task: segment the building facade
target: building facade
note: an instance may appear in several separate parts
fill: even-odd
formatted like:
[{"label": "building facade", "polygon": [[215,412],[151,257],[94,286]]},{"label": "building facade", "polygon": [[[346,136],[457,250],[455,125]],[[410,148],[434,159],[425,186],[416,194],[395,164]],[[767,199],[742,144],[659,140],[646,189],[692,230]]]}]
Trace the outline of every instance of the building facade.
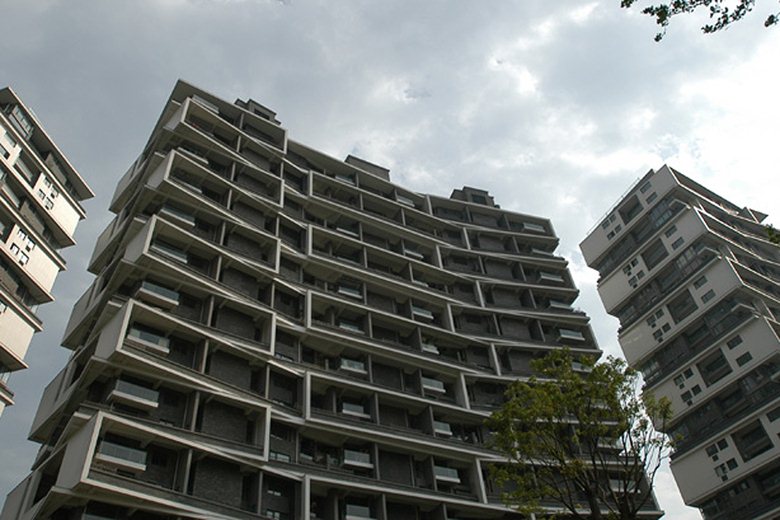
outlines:
[{"label": "building facade", "polygon": [[369,520],[462,520],[519,518],[505,506],[487,471],[487,462],[500,460],[487,446],[483,420],[503,401],[503,391],[511,381],[530,374],[530,360],[564,344],[581,353],[599,354],[586,316],[571,306],[577,295],[565,260],[554,254],[558,241],[549,220],[501,210],[487,192],[470,188],[455,190],[450,198],[416,194],[390,182],[388,170],[351,156],[342,162],[289,139],[273,112],[253,101],[229,103],[179,81],[141,155],[120,181],[110,207],[117,216],[99,238],[89,268],[97,277],[75,307],[62,344],[74,352],[67,365],[45,390],[30,436],[42,445],[30,475],[7,497],[2,519],[171,519],[175,518]]},{"label": "building facade", "polygon": [[57,274],[66,267],[59,250],[74,244],[73,235],[77,225],[86,215],[79,203],[93,195],[89,188],[54,143],[31,111],[10,88],[0,89],[0,415],[5,407],[14,403],[14,395],[9,386],[9,375],[27,367],[24,358],[34,333],[42,330],[43,324],[36,314],[38,305],[52,301],[51,291]]},{"label": "building facade", "polygon": [[588,265],[599,271],[598,289],[605,309],[620,320],[619,341],[629,364],[644,373],[645,391],[671,399],[674,415],[664,430],[677,441],[670,465],[686,504],[701,508],[706,520],[776,518],[780,509],[780,340],[780,249],[769,241],[762,222],[767,216],[749,208],[740,208],[666,165],[640,179],[580,245]]}]

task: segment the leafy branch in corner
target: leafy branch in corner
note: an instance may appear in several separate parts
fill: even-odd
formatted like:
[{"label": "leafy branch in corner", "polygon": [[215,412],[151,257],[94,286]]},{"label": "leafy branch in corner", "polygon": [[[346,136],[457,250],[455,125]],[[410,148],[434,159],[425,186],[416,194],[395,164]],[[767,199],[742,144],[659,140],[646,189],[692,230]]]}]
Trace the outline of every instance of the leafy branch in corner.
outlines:
[{"label": "leafy branch in corner", "polygon": [[[702,32],[709,33],[719,31],[740,20],[753,10],[756,0],[737,0],[736,2],[727,0],[674,0],[670,2],[646,6],[641,12],[653,17],[662,30],[654,36],[656,41],[660,41],[664,36],[672,18],[678,15],[691,13],[701,10],[708,11],[711,22],[702,26]],[[764,23],[765,28],[780,23],[780,12],[768,16]],[[621,0],[621,7],[628,8],[633,6],[638,0]]]}]

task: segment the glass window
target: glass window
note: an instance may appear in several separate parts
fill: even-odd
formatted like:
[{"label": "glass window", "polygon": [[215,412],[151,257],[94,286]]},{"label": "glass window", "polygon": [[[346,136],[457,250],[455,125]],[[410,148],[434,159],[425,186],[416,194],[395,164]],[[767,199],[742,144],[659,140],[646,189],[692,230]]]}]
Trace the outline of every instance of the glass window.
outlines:
[{"label": "glass window", "polygon": [[743,341],[740,335],[737,335],[727,341],[727,345],[729,349],[733,349],[741,344]]},{"label": "glass window", "polygon": [[752,360],[752,356],[748,351],[737,358],[736,359],[737,364],[741,367],[747,363]]}]

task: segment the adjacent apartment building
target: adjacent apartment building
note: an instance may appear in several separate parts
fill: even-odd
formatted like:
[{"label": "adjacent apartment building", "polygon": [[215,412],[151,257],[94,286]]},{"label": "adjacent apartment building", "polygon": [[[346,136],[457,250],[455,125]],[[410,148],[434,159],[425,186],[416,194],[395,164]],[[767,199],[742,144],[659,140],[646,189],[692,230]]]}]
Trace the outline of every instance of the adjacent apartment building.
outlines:
[{"label": "adjacent apartment building", "polygon": [[14,395],[9,386],[9,374],[27,368],[24,358],[34,332],[42,330],[43,324],[36,314],[38,305],[52,301],[51,289],[59,272],[66,267],[59,250],[74,244],[73,235],[79,221],[86,216],[79,202],[94,196],[90,189],[48,135],[33,113],[9,87],[0,91],[0,415],[5,407],[14,403]]},{"label": "adjacent apartment building", "polygon": [[[74,351],[67,365],[46,388],[30,436],[42,445],[29,476],[7,497],[1,518],[9,519],[78,519],[463,520],[520,518],[503,504],[485,464],[500,459],[487,447],[484,420],[502,401],[507,384],[528,374],[531,359],[564,345],[581,354],[600,354],[585,314],[571,307],[577,295],[565,259],[555,255],[558,240],[548,219],[501,210],[487,192],[470,188],[455,190],[449,198],[414,193],[390,182],[388,170],[351,156],[342,162],[289,139],[273,112],[253,101],[226,102],[181,81],[175,87],[143,152],[119,183],[110,208],[117,216],[98,239],[89,267],[97,277],[74,308],[62,345]],[[648,505],[648,517],[659,516],[656,504]]]},{"label": "adjacent apartment building", "polygon": [[675,414],[665,430],[678,441],[670,464],[686,504],[700,508],[707,520],[776,518],[780,512],[780,291],[780,248],[768,241],[762,213],[732,203],[666,165],[640,179],[580,245],[588,265],[599,271],[598,289],[606,311],[620,319],[619,341],[629,363],[644,373],[645,391],[671,399]]}]

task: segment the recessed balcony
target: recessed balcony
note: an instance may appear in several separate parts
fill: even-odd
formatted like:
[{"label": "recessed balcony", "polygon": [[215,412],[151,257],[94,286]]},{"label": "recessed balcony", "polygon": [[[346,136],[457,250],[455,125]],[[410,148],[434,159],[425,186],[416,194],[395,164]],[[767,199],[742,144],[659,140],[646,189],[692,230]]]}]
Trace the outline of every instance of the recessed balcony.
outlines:
[{"label": "recessed balcony", "polygon": [[450,424],[444,421],[434,420],[433,423],[433,430],[436,435],[447,437],[451,437],[453,434],[452,429]]},{"label": "recessed balcony", "polygon": [[178,306],[179,300],[179,294],[178,292],[149,281],[143,281],[134,295],[137,299],[168,310],[172,309]]},{"label": "recessed balcony", "polygon": [[148,349],[167,355],[170,351],[170,342],[169,338],[163,336],[147,328],[139,326],[134,326],[129,329],[126,337],[136,343]]},{"label": "recessed balcony", "polygon": [[146,465],[147,453],[143,450],[132,448],[104,440],[101,441],[94,459],[103,463],[125,470],[142,472],[146,470]]},{"label": "recessed balcony", "polygon": [[357,374],[364,375],[367,373],[365,362],[361,360],[353,359],[343,357],[339,359],[338,365],[338,369]]},{"label": "recessed balcony", "polygon": [[440,482],[444,482],[454,484],[460,484],[461,480],[457,469],[448,467],[435,465],[434,468],[434,473],[436,480]]},{"label": "recessed balcony", "polygon": [[159,392],[155,390],[130,382],[118,379],[108,396],[109,402],[117,402],[137,408],[141,408],[149,410],[157,408],[159,403]]},{"label": "recessed balcony", "polygon": [[343,466],[348,467],[352,467],[362,469],[373,469],[374,465],[371,461],[371,457],[370,453],[357,450],[348,449],[344,449]]}]

